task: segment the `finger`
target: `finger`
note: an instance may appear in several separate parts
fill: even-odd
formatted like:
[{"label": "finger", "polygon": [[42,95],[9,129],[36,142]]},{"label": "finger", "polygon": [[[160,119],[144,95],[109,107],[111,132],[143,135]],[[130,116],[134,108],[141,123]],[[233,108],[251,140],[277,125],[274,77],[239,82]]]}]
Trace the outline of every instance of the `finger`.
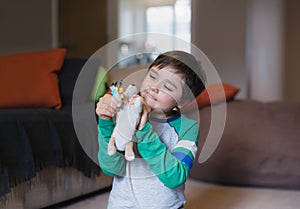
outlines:
[{"label": "finger", "polygon": [[143,98],[139,95],[136,94],[132,96],[133,97],[129,99],[128,102],[130,104],[134,104],[135,99],[136,99],[140,97]]},{"label": "finger", "polygon": [[105,103],[103,103],[97,107],[97,112],[100,116],[100,114],[105,115],[112,117],[116,114],[117,110],[110,105]]},{"label": "finger", "polygon": [[115,113],[120,109],[121,103],[118,101],[112,96],[108,94],[106,94],[106,95],[101,98],[100,97],[99,104],[101,109],[101,107],[104,108],[111,108],[114,113],[115,111]]},{"label": "finger", "polygon": [[142,115],[141,116],[140,121],[138,125],[138,130],[141,130],[145,125],[148,119],[148,116],[146,112],[147,111],[143,111]]},{"label": "finger", "polygon": [[[137,127],[138,127],[138,130],[141,130],[145,125],[148,120],[150,111],[151,111],[151,108],[144,102],[142,102],[143,105],[141,117],[139,123]],[[144,101],[143,99],[142,101]]]},{"label": "finger", "polygon": [[151,108],[146,102],[142,96],[142,102],[143,108],[146,108],[144,109],[147,113],[151,112]]},{"label": "finger", "polygon": [[105,119],[111,119],[113,117],[113,113],[112,113],[109,111],[102,109],[98,111],[97,110],[97,115],[102,118]]},{"label": "finger", "polygon": [[115,98],[115,97],[110,94],[106,94],[104,98],[105,100],[106,101],[111,103],[115,106],[120,106],[121,104],[122,103]]},{"label": "finger", "polygon": [[110,96],[105,96],[101,98],[100,99],[96,106],[96,114],[101,117],[112,117],[116,114],[119,109],[119,105],[118,104],[113,102],[113,98]]}]

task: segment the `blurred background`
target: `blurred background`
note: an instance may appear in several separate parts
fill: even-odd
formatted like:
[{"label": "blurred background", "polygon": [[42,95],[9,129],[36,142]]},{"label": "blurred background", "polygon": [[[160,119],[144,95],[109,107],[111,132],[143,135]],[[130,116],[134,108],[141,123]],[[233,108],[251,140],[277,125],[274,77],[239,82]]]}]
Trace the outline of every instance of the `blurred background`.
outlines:
[{"label": "blurred background", "polygon": [[[125,66],[150,63],[164,47],[191,51],[190,45],[181,45],[177,38],[193,44],[205,53],[214,65],[223,81],[236,86],[241,89],[237,97],[242,99],[247,98],[265,101],[287,100],[294,101],[300,101],[300,85],[298,81],[300,74],[300,1],[296,0],[88,0],[29,0],[25,1],[15,0],[0,0],[1,4],[0,11],[0,55],[62,47],[67,47],[67,57],[72,58],[77,57],[88,58],[100,48],[106,44],[121,37],[116,54],[120,59],[126,58],[119,66]],[[165,42],[147,37],[142,40],[131,40],[129,35],[144,32],[151,32],[167,34],[176,37]],[[135,56],[125,57],[131,50],[146,51],[151,53],[140,53]]]}]

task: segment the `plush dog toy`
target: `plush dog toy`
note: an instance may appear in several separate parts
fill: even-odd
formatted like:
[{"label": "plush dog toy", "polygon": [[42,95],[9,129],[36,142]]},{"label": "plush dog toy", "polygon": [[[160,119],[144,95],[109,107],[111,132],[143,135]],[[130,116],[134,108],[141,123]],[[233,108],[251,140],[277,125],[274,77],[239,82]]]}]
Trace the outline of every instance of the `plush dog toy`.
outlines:
[{"label": "plush dog toy", "polygon": [[116,125],[114,129],[110,140],[108,146],[108,155],[114,155],[117,150],[125,151],[125,156],[126,160],[131,161],[136,157],[133,151],[133,145],[132,138],[136,130],[136,127],[139,120],[142,109],[142,105],[141,100],[139,97],[134,100],[133,104],[129,104],[129,99],[133,98],[133,95],[137,94],[137,89],[135,85],[129,85],[124,93],[122,88],[117,86],[117,84],[113,84],[110,88],[112,94],[118,101],[122,102],[121,108],[116,115]]}]

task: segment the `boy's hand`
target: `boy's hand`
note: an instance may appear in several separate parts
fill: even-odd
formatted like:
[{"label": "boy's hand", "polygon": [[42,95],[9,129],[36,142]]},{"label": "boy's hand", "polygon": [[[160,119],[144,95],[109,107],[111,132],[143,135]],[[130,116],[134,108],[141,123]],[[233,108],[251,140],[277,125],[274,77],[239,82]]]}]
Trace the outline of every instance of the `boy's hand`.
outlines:
[{"label": "boy's hand", "polygon": [[134,98],[135,99],[138,97],[140,97],[142,102],[142,110],[141,114],[140,119],[137,126],[137,130],[141,130],[145,125],[149,118],[149,115],[151,111],[151,109],[146,103],[143,97],[142,97],[138,95],[134,95],[130,101],[128,102],[132,103],[134,102]]},{"label": "boy's hand", "polygon": [[109,94],[105,94],[104,96],[100,98],[98,103],[97,104],[96,109],[96,113],[100,118],[105,119],[110,119],[117,113],[121,106],[121,103],[116,100],[113,96]]}]

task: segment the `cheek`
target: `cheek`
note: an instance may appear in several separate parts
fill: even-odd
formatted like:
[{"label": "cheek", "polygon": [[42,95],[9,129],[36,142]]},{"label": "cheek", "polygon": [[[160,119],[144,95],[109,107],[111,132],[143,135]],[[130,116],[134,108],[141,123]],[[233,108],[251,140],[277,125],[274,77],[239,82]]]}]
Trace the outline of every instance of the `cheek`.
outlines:
[{"label": "cheek", "polygon": [[141,91],[147,88],[148,84],[149,86],[147,79],[146,78],[142,81],[140,89]]},{"label": "cheek", "polygon": [[167,92],[161,91],[162,94],[161,97],[165,98],[165,102],[168,102],[174,104],[174,103],[176,104],[178,103],[180,98],[181,98],[181,95],[179,91],[175,92]]},{"label": "cheek", "polygon": [[160,105],[165,108],[171,108],[169,107],[174,108],[172,107],[176,106],[177,102],[175,98],[168,94],[163,94],[163,93],[159,95],[159,97]]}]

